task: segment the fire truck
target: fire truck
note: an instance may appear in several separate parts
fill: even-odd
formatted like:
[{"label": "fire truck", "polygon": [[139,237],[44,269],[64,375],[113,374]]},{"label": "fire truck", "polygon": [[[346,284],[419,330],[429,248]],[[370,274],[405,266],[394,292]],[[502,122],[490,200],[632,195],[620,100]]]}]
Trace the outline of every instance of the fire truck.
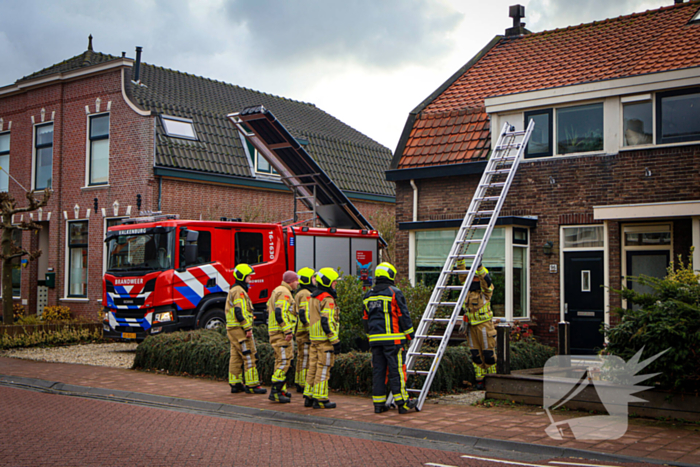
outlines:
[{"label": "fire truck", "polygon": [[235,281],[232,272],[236,264],[247,263],[255,270],[249,288],[249,295],[254,305],[257,322],[266,319],[265,305],[274,288],[280,284],[284,271],[310,267],[317,270],[323,267],[332,267],[370,282],[381,239],[376,230],[331,228],[259,223],[248,223],[223,219],[219,221],[180,220],[177,215],[157,215],[125,220],[123,224],[109,228],[105,241],[107,245],[107,269],[103,279],[103,329],[105,337],[141,341],[150,335],[182,329],[214,328],[226,325],[224,306],[228,291]]}]

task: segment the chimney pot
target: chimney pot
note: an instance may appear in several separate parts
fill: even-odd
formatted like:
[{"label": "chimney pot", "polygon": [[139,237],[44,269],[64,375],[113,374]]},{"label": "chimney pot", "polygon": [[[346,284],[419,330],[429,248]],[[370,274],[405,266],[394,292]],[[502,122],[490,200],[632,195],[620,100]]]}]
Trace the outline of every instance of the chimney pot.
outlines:
[{"label": "chimney pot", "polygon": [[134,68],[134,72],[133,81],[137,83],[140,83],[140,70],[142,47],[140,46],[136,46],[136,58]]},{"label": "chimney pot", "polygon": [[674,0],[674,3],[677,4],[684,3],[684,0]]},{"label": "chimney pot", "polygon": [[513,20],[513,24],[512,28],[506,29],[506,37],[518,36],[529,33],[525,28],[525,23],[521,22],[521,19],[525,17],[525,6],[519,5],[513,5],[509,7],[509,15]]}]

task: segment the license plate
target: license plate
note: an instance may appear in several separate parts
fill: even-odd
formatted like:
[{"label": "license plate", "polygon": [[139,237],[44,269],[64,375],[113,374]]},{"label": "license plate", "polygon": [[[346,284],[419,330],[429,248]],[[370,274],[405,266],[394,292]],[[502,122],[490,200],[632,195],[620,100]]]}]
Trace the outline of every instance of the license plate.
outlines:
[{"label": "license plate", "polygon": [[136,333],[122,333],[122,338],[127,339],[136,339]]}]

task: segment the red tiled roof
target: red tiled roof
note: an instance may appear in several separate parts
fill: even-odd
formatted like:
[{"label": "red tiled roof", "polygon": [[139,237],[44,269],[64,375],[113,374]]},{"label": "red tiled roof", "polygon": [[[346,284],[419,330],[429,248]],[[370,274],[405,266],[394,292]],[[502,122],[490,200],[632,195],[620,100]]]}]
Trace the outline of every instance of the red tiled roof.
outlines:
[{"label": "red tiled roof", "polygon": [[490,149],[489,120],[484,108],[484,99],[489,97],[679,69],[700,66],[700,24],[688,24],[700,7],[700,0],[688,2],[645,12],[597,22],[510,38],[503,38],[424,108],[417,116],[399,161],[398,169],[466,162],[484,159]]}]

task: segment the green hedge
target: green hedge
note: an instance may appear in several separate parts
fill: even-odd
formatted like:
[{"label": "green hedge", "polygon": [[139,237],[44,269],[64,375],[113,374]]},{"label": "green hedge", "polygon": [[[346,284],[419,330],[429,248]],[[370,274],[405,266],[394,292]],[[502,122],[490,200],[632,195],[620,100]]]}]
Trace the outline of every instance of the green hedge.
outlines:
[{"label": "green hedge", "polygon": [[102,328],[92,329],[82,327],[78,328],[67,325],[60,329],[52,331],[41,330],[30,334],[12,335],[4,334],[0,334],[0,350],[25,347],[52,346],[106,342],[102,335]]},{"label": "green hedge", "polygon": [[[165,370],[173,374],[182,374],[227,379],[228,375],[229,352],[230,344],[223,332],[206,330],[163,334],[149,337],[137,347],[134,368],[150,370]],[[337,356],[329,383],[329,388],[350,392],[371,393],[372,379],[371,353],[352,351]],[[430,390],[440,393],[452,392],[463,386],[464,382],[474,383],[475,379],[469,349],[463,345],[447,348]],[[554,349],[533,341],[513,343],[512,350],[512,370],[542,367],[548,358],[554,355]],[[274,368],[274,353],[270,343],[257,341],[259,377],[266,384],[270,384]],[[427,360],[418,362],[417,369],[426,369],[428,364]],[[288,383],[293,383],[294,365],[288,374]],[[414,384],[414,377],[409,377],[409,387]],[[423,377],[419,376],[418,382],[422,384]]]}]

